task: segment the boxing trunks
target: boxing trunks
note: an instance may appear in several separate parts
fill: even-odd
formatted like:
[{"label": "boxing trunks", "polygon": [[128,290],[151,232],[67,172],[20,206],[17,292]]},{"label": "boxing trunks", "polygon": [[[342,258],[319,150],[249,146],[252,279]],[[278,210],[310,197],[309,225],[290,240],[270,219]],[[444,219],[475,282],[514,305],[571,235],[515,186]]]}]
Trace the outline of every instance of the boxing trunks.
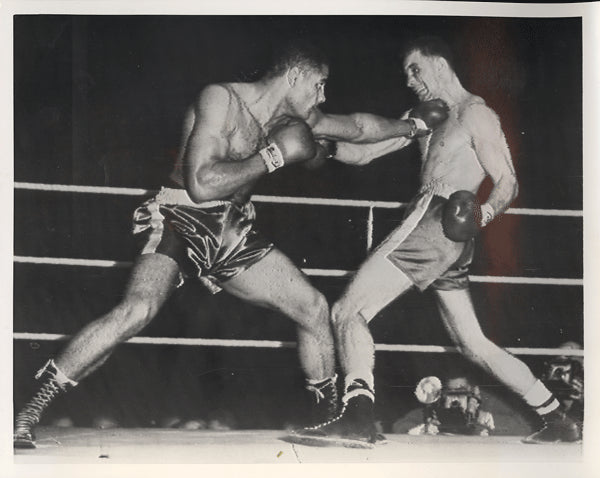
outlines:
[{"label": "boxing trunks", "polygon": [[191,200],[184,189],[162,188],[157,195],[137,208],[133,216],[133,233],[141,254],[156,253],[165,255],[176,261],[180,269],[182,282],[188,278],[197,278],[213,293],[220,292],[222,283],[236,276],[261,259],[273,248],[273,244],[264,239],[254,228],[255,210],[251,201],[241,205],[230,201],[211,201],[197,204]]},{"label": "boxing trunks", "polygon": [[381,254],[404,273],[421,291],[431,286],[433,289],[446,290],[464,289],[468,287],[468,269],[473,257],[474,239],[464,242],[455,242],[447,238],[444,234],[441,221],[443,207],[447,199],[456,189],[439,182],[431,182],[421,188],[418,194],[409,205],[401,225],[392,232],[375,250],[375,254]]}]

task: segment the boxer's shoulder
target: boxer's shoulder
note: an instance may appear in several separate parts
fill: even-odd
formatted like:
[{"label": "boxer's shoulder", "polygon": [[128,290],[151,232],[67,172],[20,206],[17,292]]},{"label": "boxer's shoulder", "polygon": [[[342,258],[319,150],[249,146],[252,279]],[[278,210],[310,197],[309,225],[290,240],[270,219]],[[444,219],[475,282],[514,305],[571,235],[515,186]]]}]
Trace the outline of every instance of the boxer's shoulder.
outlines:
[{"label": "boxer's shoulder", "polygon": [[458,118],[467,116],[478,115],[482,112],[487,110],[492,111],[487,105],[484,99],[476,95],[470,94],[458,104],[456,109]]}]

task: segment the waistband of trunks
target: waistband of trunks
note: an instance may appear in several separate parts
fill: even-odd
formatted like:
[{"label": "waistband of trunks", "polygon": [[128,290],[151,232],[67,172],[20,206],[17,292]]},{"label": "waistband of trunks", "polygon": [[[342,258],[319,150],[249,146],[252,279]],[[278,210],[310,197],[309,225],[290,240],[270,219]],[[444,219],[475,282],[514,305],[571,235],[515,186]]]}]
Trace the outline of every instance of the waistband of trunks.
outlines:
[{"label": "waistband of trunks", "polygon": [[219,200],[196,203],[190,198],[185,189],[178,189],[162,187],[154,199],[157,203],[165,205],[172,205],[187,206],[199,208],[207,208],[231,204],[231,201]]},{"label": "waistband of trunks", "polygon": [[419,190],[419,194],[427,194],[425,193],[441,196],[447,199],[451,194],[457,191],[457,187],[449,185],[439,180],[433,180],[426,184],[422,185]]}]

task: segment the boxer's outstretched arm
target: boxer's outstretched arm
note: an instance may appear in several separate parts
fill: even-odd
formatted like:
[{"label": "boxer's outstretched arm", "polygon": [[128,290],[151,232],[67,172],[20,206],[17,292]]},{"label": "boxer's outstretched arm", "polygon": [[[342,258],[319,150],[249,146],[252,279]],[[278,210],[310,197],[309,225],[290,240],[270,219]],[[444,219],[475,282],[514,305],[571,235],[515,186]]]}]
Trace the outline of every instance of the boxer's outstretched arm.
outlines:
[{"label": "boxer's outstretched arm", "polygon": [[400,138],[394,138],[376,143],[368,144],[354,144],[346,142],[337,142],[337,149],[334,160],[335,159],[344,163],[354,165],[364,165],[369,163],[375,159],[403,148],[411,142],[409,138],[402,137]]},{"label": "boxer's outstretched arm", "polygon": [[497,116],[491,109],[484,105],[472,105],[465,112],[462,119],[467,130],[470,134],[474,148],[481,166],[490,177],[494,186],[486,202],[492,207],[494,216],[504,212],[518,195],[518,184],[509,149]]},{"label": "boxer's outstretched arm", "polygon": [[315,109],[308,120],[314,135],[317,139],[324,139],[336,141],[345,141],[353,143],[375,143],[394,138],[405,137],[420,137],[428,134],[448,118],[448,106],[441,100],[432,100],[420,103],[399,119],[393,119],[367,113],[355,113],[347,115],[335,115],[322,113],[319,109]]},{"label": "boxer's outstretched arm", "polygon": [[367,113],[355,113],[347,115],[340,115],[326,114],[316,109],[307,121],[312,128],[315,138],[337,141],[345,141],[353,143],[374,143],[393,138],[408,136],[413,132],[413,124],[405,119],[393,119]]}]

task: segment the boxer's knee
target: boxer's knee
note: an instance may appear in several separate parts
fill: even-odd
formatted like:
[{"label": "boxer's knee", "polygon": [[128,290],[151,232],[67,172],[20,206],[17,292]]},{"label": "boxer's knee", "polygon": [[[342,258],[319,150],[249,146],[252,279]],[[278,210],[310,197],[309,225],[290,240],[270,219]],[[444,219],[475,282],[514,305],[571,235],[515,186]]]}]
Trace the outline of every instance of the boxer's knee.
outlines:
[{"label": "boxer's knee", "polygon": [[340,331],[352,326],[358,325],[367,327],[369,318],[364,316],[361,312],[362,309],[358,306],[343,298],[342,298],[331,306],[331,320],[333,325],[336,330]]},{"label": "boxer's knee", "polygon": [[130,297],[117,306],[113,319],[118,325],[119,335],[122,339],[127,339],[133,336],[142,330],[145,326],[149,324],[156,315],[158,311],[158,307],[153,304],[149,301],[139,297]]},{"label": "boxer's knee", "polygon": [[329,327],[329,306],[327,300],[320,292],[315,289],[305,294],[303,300],[296,302],[293,306],[289,307],[287,313],[299,323],[307,330],[316,330],[320,331],[325,328]]}]

